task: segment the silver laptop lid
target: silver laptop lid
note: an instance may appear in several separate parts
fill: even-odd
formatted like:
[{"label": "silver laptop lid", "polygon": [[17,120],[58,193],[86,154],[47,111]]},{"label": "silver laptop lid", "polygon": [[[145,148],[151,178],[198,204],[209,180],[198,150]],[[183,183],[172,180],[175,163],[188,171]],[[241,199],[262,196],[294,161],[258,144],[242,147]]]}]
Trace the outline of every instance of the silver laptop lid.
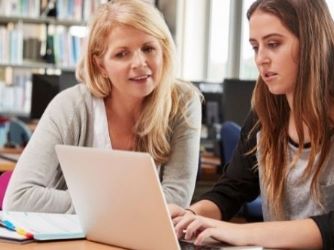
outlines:
[{"label": "silver laptop lid", "polygon": [[61,145],[56,145],[56,152],[76,211],[78,215],[87,239],[127,248],[136,249],[156,249],[167,250],[180,249],[172,224],[154,163],[150,155],[145,153],[112,150]]}]

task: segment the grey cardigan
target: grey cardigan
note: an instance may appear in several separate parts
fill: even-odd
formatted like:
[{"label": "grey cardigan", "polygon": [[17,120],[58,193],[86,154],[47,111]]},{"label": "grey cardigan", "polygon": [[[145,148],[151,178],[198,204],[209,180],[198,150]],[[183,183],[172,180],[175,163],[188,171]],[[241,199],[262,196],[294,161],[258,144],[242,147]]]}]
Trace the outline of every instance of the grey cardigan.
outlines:
[{"label": "grey cardigan", "polygon": [[[73,213],[74,209],[67,188],[55,151],[55,144],[62,144],[84,146],[92,146],[93,134],[92,95],[84,84],[79,84],[58,94],[49,105],[43,115],[33,135],[21,156],[12,175],[4,200],[4,210],[28,211],[67,213]],[[187,114],[188,120],[193,128],[189,128],[186,122],[181,118],[173,124],[173,134],[171,140],[172,152],[162,174],[162,188],[168,203],[175,203],[184,207],[189,205],[193,194],[198,167],[201,117],[201,106],[199,97],[195,96],[188,107]]]}]

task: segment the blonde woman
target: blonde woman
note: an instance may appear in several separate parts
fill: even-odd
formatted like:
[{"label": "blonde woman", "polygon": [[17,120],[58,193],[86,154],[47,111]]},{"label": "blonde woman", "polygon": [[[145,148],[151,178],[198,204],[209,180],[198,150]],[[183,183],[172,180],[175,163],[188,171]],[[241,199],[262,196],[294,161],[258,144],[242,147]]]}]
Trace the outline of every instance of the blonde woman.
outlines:
[{"label": "blonde woman", "polygon": [[[256,0],[248,11],[250,30],[249,41],[254,50],[255,62],[259,71],[259,77],[253,95],[252,103],[253,109],[241,132],[241,139],[232,159],[223,176],[211,191],[204,195],[202,200],[191,206],[192,212],[170,205],[177,233],[180,238],[185,230],[185,239],[195,239],[195,244],[201,245],[213,241],[222,241],[237,245],[260,245],[268,248],[293,249],[334,249],[334,146],[333,142],[334,120],[334,75],[333,71],[334,55],[334,23],[327,6],[325,0]],[[230,219],[240,208],[243,203],[256,198],[261,192],[264,222],[245,224],[237,224],[221,221]]]},{"label": "blonde woman", "polygon": [[175,47],[170,33],[160,13],[152,6],[140,0],[113,0],[101,6],[96,12],[91,23],[86,49],[82,62],[78,65],[77,74],[83,83],[62,92],[50,103],[22,155],[12,176],[4,201],[4,209],[47,212],[73,212],[73,206],[54,150],[55,144],[63,144],[146,152],[150,153],[155,161],[167,202],[175,203],[183,207],[189,205],[194,189],[198,165],[201,116],[200,95],[191,84],[175,80]]}]

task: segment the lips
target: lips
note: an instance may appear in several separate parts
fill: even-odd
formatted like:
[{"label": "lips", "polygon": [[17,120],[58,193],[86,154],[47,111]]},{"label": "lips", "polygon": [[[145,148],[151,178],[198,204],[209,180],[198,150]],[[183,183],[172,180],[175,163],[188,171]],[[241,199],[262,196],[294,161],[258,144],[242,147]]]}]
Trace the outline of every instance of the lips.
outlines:
[{"label": "lips", "polygon": [[278,75],[278,74],[273,72],[267,71],[265,72],[263,72],[262,75],[264,79],[271,79]]},{"label": "lips", "polygon": [[142,81],[147,79],[152,75],[149,74],[145,74],[147,75],[141,75],[128,78],[133,81]]}]

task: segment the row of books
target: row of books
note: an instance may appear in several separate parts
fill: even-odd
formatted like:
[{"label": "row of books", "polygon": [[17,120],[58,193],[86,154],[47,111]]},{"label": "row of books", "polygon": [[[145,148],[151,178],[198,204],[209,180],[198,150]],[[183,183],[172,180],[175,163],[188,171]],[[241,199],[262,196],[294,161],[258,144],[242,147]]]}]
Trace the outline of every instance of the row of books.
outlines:
[{"label": "row of books", "polygon": [[17,16],[34,17],[38,17],[40,14],[40,0],[3,0],[1,1],[0,2],[0,15],[7,16]]},{"label": "row of books", "polygon": [[18,64],[22,63],[23,55],[23,35],[22,31],[18,26],[8,25],[7,27],[1,26],[0,27],[0,62],[3,63],[9,63]]},{"label": "row of books", "polygon": [[62,26],[56,26],[52,33],[48,35],[48,40],[49,44],[46,45],[53,50],[54,58],[51,58],[50,63],[55,63],[56,65],[69,66],[75,67],[80,58],[81,52],[85,41],[85,37],[74,35],[73,29]]},{"label": "row of books", "polygon": [[19,69],[10,69],[0,68],[0,113],[5,114],[17,114],[21,116],[25,116],[30,113],[31,105],[31,90],[32,86],[31,77],[31,71],[27,70]]},{"label": "row of books", "polygon": [[7,64],[21,64],[26,61],[35,62],[43,62],[53,63],[61,67],[74,67],[77,63],[80,57],[81,48],[84,42],[84,37],[73,33],[72,27],[71,27],[49,25],[47,29],[46,25],[35,25],[19,23],[15,25],[11,24],[4,26],[0,26],[0,63]]},{"label": "row of books", "polygon": [[37,18],[41,16],[52,16],[62,20],[66,20],[87,21],[99,4],[107,2],[107,0],[56,0],[58,1],[50,0],[0,0],[0,16],[28,17],[33,18]]}]

